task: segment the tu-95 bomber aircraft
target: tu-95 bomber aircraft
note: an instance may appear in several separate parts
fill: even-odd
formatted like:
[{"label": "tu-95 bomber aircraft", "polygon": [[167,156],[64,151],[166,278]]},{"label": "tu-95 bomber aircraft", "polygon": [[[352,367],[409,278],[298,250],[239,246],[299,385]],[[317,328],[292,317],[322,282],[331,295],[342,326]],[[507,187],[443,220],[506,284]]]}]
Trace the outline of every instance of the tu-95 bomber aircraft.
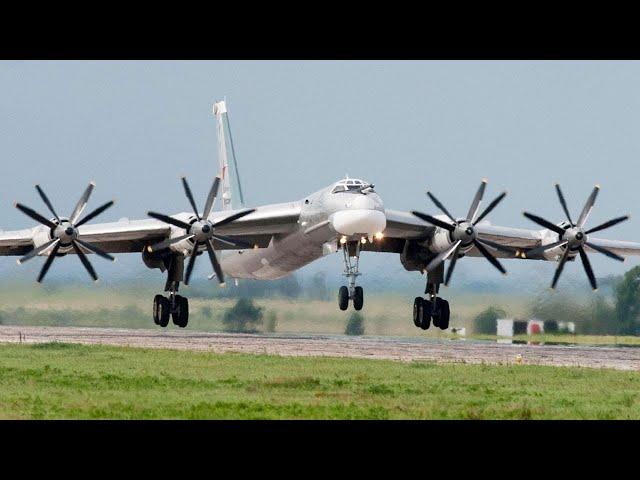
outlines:
[{"label": "tu-95 bomber aircraft", "polygon": [[[597,252],[622,262],[625,255],[640,255],[640,243],[595,239],[592,234],[627,220],[628,216],[618,217],[588,229],[586,225],[599,191],[598,185],[594,188],[576,221],[572,217],[561,189],[556,184],[556,191],[566,219],[557,224],[526,211],[523,215],[543,228],[535,230],[493,226],[486,218],[507,194],[503,192],[481,210],[487,181],[482,181],[465,216],[453,216],[432,192],[426,193],[442,214],[432,215],[417,211],[405,212],[387,209],[371,183],[355,178],[342,179],[298,201],[245,208],[241,190],[226,104],[223,100],[213,106],[218,138],[219,172],[201,210],[186,179],[181,181],[192,211],[170,215],[149,211],[149,219],[124,220],[113,223],[89,224],[93,219],[113,205],[111,201],[82,217],[94,187],[91,182],[70,216],[60,216],[41,187],[35,186],[52,217],[45,216],[18,202],[15,206],[40,225],[28,229],[0,233],[0,256],[20,256],[18,264],[42,255],[46,259],[37,280],[42,281],[56,258],[76,254],[94,281],[98,277],[86,254],[94,254],[112,261],[117,253],[138,253],[147,267],[166,272],[165,296],[157,295],[153,302],[153,320],[158,325],[166,328],[171,318],[178,327],[187,327],[189,315],[188,299],[178,294],[180,283],[189,284],[196,260],[202,255],[210,261],[214,277],[223,285],[225,278],[270,280],[284,277],[325,255],[342,252],[346,284],[339,289],[338,302],[340,310],[364,308],[363,288],[358,285],[360,253],[365,252],[396,252],[406,270],[426,274],[425,298],[417,297],[412,308],[415,326],[427,330],[431,324],[440,329],[449,328],[450,304],[439,296],[440,284],[448,285],[457,262],[466,257],[483,257],[502,273],[506,273],[500,259],[541,260],[558,262],[551,286],[555,287],[566,263],[579,257],[592,287],[598,286],[586,252]],[[221,211],[213,211],[218,196],[221,200]]]}]

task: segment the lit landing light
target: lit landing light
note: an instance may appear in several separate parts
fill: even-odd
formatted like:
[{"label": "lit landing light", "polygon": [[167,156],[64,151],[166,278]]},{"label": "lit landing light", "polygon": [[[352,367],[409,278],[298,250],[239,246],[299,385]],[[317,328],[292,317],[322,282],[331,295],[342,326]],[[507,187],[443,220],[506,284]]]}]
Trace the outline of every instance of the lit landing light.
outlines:
[{"label": "lit landing light", "polygon": [[343,245],[347,243],[347,240],[346,236],[342,236],[340,239],[340,244]]},{"label": "lit landing light", "polygon": [[366,237],[362,237],[361,239],[361,243],[364,244],[368,243],[367,242],[367,238]]},{"label": "lit landing light", "polygon": [[379,241],[383,239],[384,237],[383,233],[381,232],[377,232],[374,236],[375,239]]}]

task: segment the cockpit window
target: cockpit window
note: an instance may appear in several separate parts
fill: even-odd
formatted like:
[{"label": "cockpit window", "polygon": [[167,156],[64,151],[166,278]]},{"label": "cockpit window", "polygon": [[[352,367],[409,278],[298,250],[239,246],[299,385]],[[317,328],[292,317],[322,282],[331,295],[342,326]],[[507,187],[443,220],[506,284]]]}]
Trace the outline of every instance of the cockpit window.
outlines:
[{"label": "cockpit window", "polygon": [[356,193],[373,193],[373,185],[358,179],[346,179],[337,183],[332,192],[333,193],[347,192]]}]

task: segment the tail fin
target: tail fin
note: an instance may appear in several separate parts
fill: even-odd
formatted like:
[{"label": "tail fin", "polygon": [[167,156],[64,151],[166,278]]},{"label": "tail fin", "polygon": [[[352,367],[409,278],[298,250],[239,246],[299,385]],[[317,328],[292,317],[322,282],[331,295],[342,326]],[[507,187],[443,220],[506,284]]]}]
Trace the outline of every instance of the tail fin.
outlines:
[{"label": "tail fin", "polygon": [[[213,112],[216,118],[218,142],[219,174],[221,176],[222,210],[228,210],[244,208],[244,200],[233,142],[226,103],[224,100],[213,104]],[[230,153],[230,161],[228,153]]]}]

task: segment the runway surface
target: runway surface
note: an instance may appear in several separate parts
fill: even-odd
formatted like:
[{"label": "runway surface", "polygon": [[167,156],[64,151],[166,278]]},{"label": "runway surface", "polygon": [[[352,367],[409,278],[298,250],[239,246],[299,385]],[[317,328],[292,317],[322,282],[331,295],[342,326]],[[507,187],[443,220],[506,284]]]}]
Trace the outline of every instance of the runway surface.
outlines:
[{"label": "runway surface", "polygon": [[292,356],[322,356],[417,361],[453,362],[477,364],[513,364],[517,363],[559,366],[575,366],[640,371],[640,348],[624,347],[523,345],[502,344],[467,340],[439,340],[419,338],[379,337],[356,337],[325,335],[254,335],[199,332],[184,330],[144,330],[100,328],[0,326],[0,343],[35,343],[58,342],[204,351],[220,353],[230,352]]}]

